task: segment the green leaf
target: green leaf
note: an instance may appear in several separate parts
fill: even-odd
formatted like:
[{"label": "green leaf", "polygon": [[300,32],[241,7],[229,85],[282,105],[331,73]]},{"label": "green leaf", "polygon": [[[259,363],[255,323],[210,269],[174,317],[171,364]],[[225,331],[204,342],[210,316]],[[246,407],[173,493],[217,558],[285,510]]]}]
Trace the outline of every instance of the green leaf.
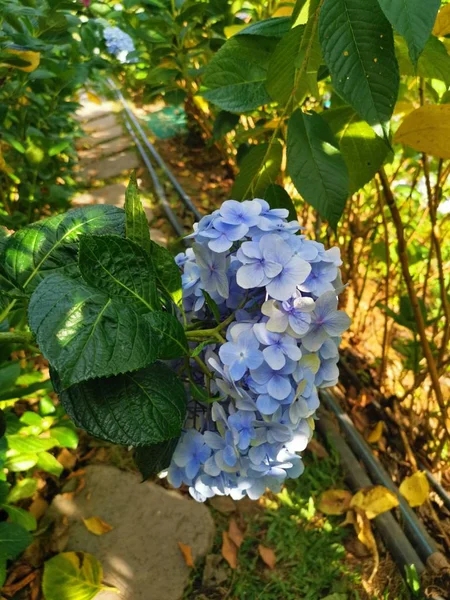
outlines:
[{"label": "green leaf", "polygon": [[6,463],[6,467],[13,472],[23,472],[29,470],[37,464],[38,456],[37,454],[19,454],[8,458]]},{"label": "green leaf", "polygon": [[41,452],[38,457],[37,467],[57,477],[59,477],[64,469],[63,465],[51,454],[47,452]]},{"label": "green leaf", "polygon": [[343,107],[326,111],[322,115],[329,125],[338,143],[348,169],[350,194],[356,192],[373,178],[385,160],[389,152],[389,148],[384,140],[375,134],[371,127],[349,107]]},{"label": "green leaf", "polygon": [[29,308],[29,323],[43,354],[60,374],[62,386],[67,387],[76,383],[97,377],[105,377],[141,368],[156,360],[156,348],[153,342],[149,324],[143,317],[141,308],[124,296],[111,298],[106,294],[96,290],[78,280],[74,280],[62,275],[54,274],[42,281],[31,297]]},{"label": "green leaf", "polygon": [[11,489],[7,497],[7,503],[15,503],[20,500],[28,498],[34,495],[37,489],[37,485],[38,483],[37,479],[31,478],[26,478],[17,482],[15,486]]},{"label": "green leaf", "polygon": [[60,447],[74,449],[78,448],[78,437],[76,431],[75,431],[69,427],[56,426],[51,429],[51,436],[58,440]]},{"label": "green leaf", "polygon": [[55,156],[59,154],[64,150],[71,144],[71,140],[70,139],[66,139],[61,141],[53,146],[48,150],[48,154],[50,157]]},{"label": "green leaf", "polygon": [[231,196],[237,200],[243,200],[256,197],[263,195],[268,186],[274,182],[278,176],[280,171],[282,159],[282,148],[280,142],[276,141],[271,144],[266,143],[253,146],[243,159],[241,163],[240,170],[232,189]]},{"label": "green leaf", "polygon": [[84,233],[111,233],[124,234],[125,214],[123,210],[109,205],[96,205],[72,210],[35,223],[20,230],[7,239],[4,250],[0,258],[0,262],[10,279],[28,292],[32,292],[45,277],[54,272],[63,273],[74,276],[78,275],[77,252],[77,242],[80,235]]},{"label": "green leaf", "polygon": [[136,449],[134,458],[137,466],[142,476],[144,481],[156,475],[169,467],[171,459],[177,445],[179,438],[177,437],[160,443],[147,446],[140,447]]},{"label": "green leaf", "polygon": [[32,536],[22,527],[16,523],[0,522],[0,559],[15,559],[30,545],[33,540]]},{"label": "green leaf", "polygon": [[126,231],[126,237],[136,243],[149,254],[151,249],[150,234],[147,218],[141,202],[135,172],[133,172],[130,178],[125,197]]},{"label": "green leaf", "polygon": [[60,445],[55,438],[49,437],[42,438],[31,435],[27,436],[19,434],[7,435],[9,449],[13,450],[19,453],[26,454],[31,454],[43,452]]},{"label": "green leaf", "polygon": [[319,93],[317,86],[317,73],[322,61],[322,55],[318,37],[318,23],[319,11],[317,7],[306,25],[300,25],[290,30],[277,46],[269,63],[266,87],[272,98],[283,105],[292,97],[297,102],[301,104],[308,91],[318,99]]},{"label": "green leaf", "polygon": [[76,425],[84,429],[92,436],[118,444],[137,446],[143,446],[161,442],[179,435],[185,418],[186,402],[183,384],[167,366],[159,362],[145,369],[105,379],[97,379],[73,386],[63,392],[59,391],[62,404]]},{"label": "green leaf", "polygon": [[207,291],[203,290],[202,289],[202,293],[205,299],[207,305],[215,319],[218,325],[221,321],[220,314],[218,305],[217,304]]},{"label": "green leaf", "polygon": [[205,347],[211,344],[217,344],[217,340],[215,339],[209,339],[211,340],[206,340],[197,345],[191,352],[190,355],[191,357],[195,357],[199,355],[203,350]]},{"label": "green leaf", "polygon": [[324,219],[335,229],[344,209],[349,192],[349,185],[347,169],[331,130],[325,120],[319,115],[315,113],[307,114],[298,109],[291,115],[288,125],[287,152],[287,168],[295,186],[304,199],[315,208]]},{"label": "green leaf", "polygon": [[236,114],[231,113],[227,111],[220,111],[215,119],[213,127],[213,135],[215,139],[219,139],[226,135],[229,132],[234,129],[239,122],[240,117]]},{"label": "green leaf", "polygon": [[79,269],[84,280],[93,287],[106,293],[109,297],[134,300],[143,304],[149,311],[157,307],[156,284],[152,262],[147,251],[131,240],[115,235],[85,235],[80,238],[79,251]]},{"label": "green leaf", "polygon": [[32,531],[36,530],[37,526],[36,519],[31,513],[19,507],[14,506],[10,505],[2,505],[1,508],[6,511],[9,517],[11,522],[16,524],[22,527],[27,531]]},{"label": "green leaf", "polygon": [[9,491],[10,485],[5,481],[0,481],[0,504],[2,504],[6,503]]},{"label": "green leaf", "polygon": [[279,185],[275,184],[271,184],[266,190],[264,198],[269,204],[271,209],[285,209],[289,211],[288,220],[297,220],[297,213],[294,205],[289,195],[284,188]]},{"label": "green leaf", "polygon": [[392,114],[398,93],[399,81],[398,66],[395,56],[392,29],[376,0],[327,0],[321,8],[319,20],[319,35],[324,58],[332,76],[332,81],[336,91],[340,95],[353,107],[355,111],[369,123],[380,136],[387,136],[388,123]]},{"label": "green leaf", "polygon": [[277,39],[245,35],[243,36],[235,36],[228,40],[216,54],[207,66],[203,82],[207,90],[202,95],[208,100],[227,111],[237,113],[251,111],[271,101],[265,86],[268,65],[272,51],[276,44]]},{"label": "green leaf", "polygon": [[32,384],[26,387],[15,387],[3,393],[0,393],[0,402],[2,401],[23,398],[40,391],[52,391],[51,384],[49,380],[45,380],[47,381],[37,382]]},{"label": "green leaf", "polygon": [[100,591],[104,590],[115,591],[111,588],[108,588],[102,585],[103,575],[103,569],[101,563],[92,555],[82,552],[65,552],[57,555],[45,562],[42,586],[43,593],[46,600],[92,600]]},{"label": "green leaf", "polygon": [[16,361],[4,364],[0,369],[0,390],[8,390],[13,387],[17,379],[20,375],[21,369],[19,361]]},{"label": "green leaf", "polygon": [[404,37],[408,45],[409,50],[409,54],[415,66],[432,32],[438,11],[441,4],[441,0],[411,0],[378,0],[379,4],[385,15],[396,31]]},{"label": "green leaf", "polygon": [[159,311],[155,311],[145,316],[146,321],[149,323],[152,334],[152,341],[157,349],[158,358],[164,360],[174,359],[188,355],[189,351],[188,345],[184,330],[177,318],[170,314]]},{"label": "green leaf", "polygon": [[280,38],[288,32],[291,25],[289,17],[274,17],[253,23],[241,30],[236,34],[237,36],[250,35],[254,35],[268,37],[275,37]]},{"label": "green leaf", "polygon": [[446,86],[450,86],[450,58],[445,44],[434,36],[430,37],[423,51],[418,60],[416,70],[413,66],[408,55],[408,49],[404,40],[397,36],[395,40],[396,55],[400,67],[400,71],[402,75],[416,76],[417,75],[426,79],[435,79],[445,82]]},{"label": "green leaf", "polygon": [[158,283],[158,287],[166,292],[176,305],[182,304],[182,287],[181,272],[179,267],[175,262],[174,258],[168,250],[152,241],[150,255]]}]

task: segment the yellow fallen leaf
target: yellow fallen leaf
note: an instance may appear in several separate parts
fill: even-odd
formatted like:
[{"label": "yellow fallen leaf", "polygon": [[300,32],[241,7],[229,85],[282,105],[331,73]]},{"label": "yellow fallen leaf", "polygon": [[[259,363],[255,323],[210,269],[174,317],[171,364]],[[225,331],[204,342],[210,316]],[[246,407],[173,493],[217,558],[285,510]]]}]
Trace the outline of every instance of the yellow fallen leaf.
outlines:
[{"label": "yellow fallen leaf", "polygon": [[317,508],[322,512],[328,515],[343,515],[348,509],[353,496],[348,490],[331,489],[324,492],[321,497]]},{"label": "yellow fallen leaf", "polygon": [[394,137],[394,142],[405,144],[418,151],[426,153],[443,159],[450,158],[450,145],[448,142],[450,138],[450,104],[444,104],[440,105],[426,105],[419,108],[407,115],[401,124]]},{"label": "yellow fallen leaf", "polygon": [[237,547],[231,539],[226,531],[223,531],[222,534],[222,550],[221,548],[222,555],[232,569],[237,569]]},{"label": "yellow fallen leaf", "polygon": [[373,486],[375,487],[361,489],[354,495],[350,503],[351,508],[358,508],[364,512],[368,519],[372,519],[381,514],[390,510],[400,504],[397,497],[393,492],[382,486]]},{"label": "yellow fallen leaf", "polygon": [[384,421],[379,421],[376,425],[374,429],[371,431],[367,437],[367,441],[370,443],[377,443],[380,439],[382,435],[384,427],[383,422]]},{"label": "yellow fallen leaf", "polygon": [[358,539],[372,554],[374,558],[374,568],[368,581],[372,580],[378,569],[379,565],[379,555],[375,537],[374,537],[370,522],[367,515],[362,511],[356,508],[354,518],[354,526]]},{"label": "yellow fallen leaf", "polygon": [[399,488],[400,493],[403,495],[411,507],[416,507],[420,506],[428,499],[430,490],[428,480],[425,473],[421,471],[418,471],[411,476],[404,479]]},{"label": "yellow fallen leaf", "polygon": [[91,91],[87,91],[87,98],[89,101],[98,105],[100,105],[102,104],[102,100],[101,99],[98,95]]},{"label": "yellow fallen leaf", "polygon": [[17,55],[21,59],[29,63],[27,66],[15,66],[14,68],[27,72],[31,72],[37,69],[39,65],[40,61],[40,52],[31,51],[25,50],[12,49],[8,49],[7,52]]},{"label": "yellow fallen leaf", "polygon": [[433,35],[442,37],[450,34],[450,4],[445,4],[439,11],[435,23],[433,30]]},{"label": "yellow fallen leaf", "polygon": [[263,561],[270,569],[274,569],[276,564],[276,556],[273,550],[260,544],[258,546],[258,551],[260,556]]},{"label": "yellow fallen leaf", "polygon": [[87,529],[92,533],[99,536],[107,533],[111,531],[113,527],[98,517],[94,516],[87,519],[82,519]]},{"label": "yellow fallen leaf", "polygon": [[186,564],[188,567],[195,568],[195,566],[192,554],[192,550],[190,546],[185,544],[181,542],[178,542],[178,545],[182,554]]}]

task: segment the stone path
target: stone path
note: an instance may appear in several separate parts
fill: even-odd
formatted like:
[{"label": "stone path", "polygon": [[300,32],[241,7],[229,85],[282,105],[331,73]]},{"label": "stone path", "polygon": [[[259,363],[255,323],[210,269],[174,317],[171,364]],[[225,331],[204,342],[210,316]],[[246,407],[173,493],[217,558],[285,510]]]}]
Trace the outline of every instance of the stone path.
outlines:
[{"label": "stone path", "polygon": [[[88,204],[109,204],[124,207],[125,191],[129,176],[134,169],[139,169],[142,165],[140,157],[136,151],[132,140],[117,116],[118,106],[113,102],[106,101],[99,104],[83,97],[81,107],[76,115],[86,135],[78,140],[77,147],[80,161],[77,176],[79,182],[85,185],[87,189],[74,197],[72,203],[73,207],[84,206]],[[151,229],[151,238],[159,244],[167,244],[167,237],[159,229]],[[153,220],[154,216],[150,208],[144,207],[149,223]],[[109,184],[110,179],[115,182]]]},{"label": "stone path", "polygon": [[[98,600],[181,600],[190,573],[179,547],[179,542],[190,546],[194,561],[211,551],[215,529],[213,520],[206,506],[184,498],[180,493],[167,490],[153,483],[141,483],[138,475],[108,466],[93,465],[86,468],[85,478],[86,484],[82,492],[69,499],[60,494],[54,498],[49,515],[57,521],[66,518],[69,522],[69,540],[66,551],[82,551],[92,553],[103,564],[105,584],[116,587],[121,593],[103,592],[97,595]],[[112,530],[101,536],[89,532],[82,520],[94,516],[100,518],[111,526]]]}]

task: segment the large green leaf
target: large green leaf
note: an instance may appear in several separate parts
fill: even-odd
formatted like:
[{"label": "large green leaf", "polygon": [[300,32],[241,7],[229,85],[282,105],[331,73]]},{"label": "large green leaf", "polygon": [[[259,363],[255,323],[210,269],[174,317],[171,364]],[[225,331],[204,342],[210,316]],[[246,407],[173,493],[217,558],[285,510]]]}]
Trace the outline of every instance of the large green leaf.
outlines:
[{"label": "large green leaf", "polygon": [[289,17],[274,17],[252,23],[240,31],[235,35],[241,36],[246,35],[255,35],[267,37],[276,37],[280,38],[288,32],[291,24]]},{"label": "large green leaf", "polygon": [[0,522],[0,559],[15,559],[26,549],[33,539],[31,535],[22,527],[15,523]]},{"label": "large green leaf", "polygon": [[146,320],[150,325],[152,333],[152,339],[157,349],[157,359],[168,360],[189,355],[189,349],[184,329],[176,317],[170,314],[159,311],[154,311],[145,316]]},{"label": "large green leaf", "polygon": [[178,305],[182,303],[182,284],[180,268],[175,262],[174,258],[168,250],[152,241],[151,244],[150,254],[153,266],[156,276],[159,288],[165,291],[168,296],[172,298],[173,302]]},{"label": "large green leaf", "polygon": [[157,444],[155,444],[148,446],[143,446],[136,449],[134,458],[138,468],[143,477],[144,481],[168,468],[170,464],[172,456],[180,438],[176,437]]},{"label": "large green leaf", "polygon": [[203,83],[208,90],[202,93],[204,97],[224,110],[237,113],[251,111],[264,104],[269,103],[271,99],[265,87],[268,63],[272,52],[277,42],[276,38],[267,38],[260,36],[241,35],[233,37],[226,42],[209,63],[205,73]]},{"label": "large green leaf", "polygon": [[441,2],[441,0],[399,0],[378,0],[379,3],[384,13],[396,31],[404,37],[408,45],[409,50],[409,54],[414,65],[416,65],[419,57],[423,50],[431,34]]},{"label": "large green leaf", "polygon": [[317,83],[317,72],[322,60],[322,55],[318,37],[318,25],[319,9],[316,7],[307,24],[295,27],[286,34],[277,46],[269,63],[266,87],[272,98],[284,105],[292,96],[297,102],[301,102],[308,91],[317,98],[318,94]]},{"label": "large green leaf", "polygon": [[40,221],[22,229],[7,239],[0,261],[9,278],[30,294],[45,277],[54,272],[76,275],[78,271],[77,258],[77,244],[79,236],[84,233],[115,233],[123,236],[125,229],[125,214],[123,210],[109,205],[96,205],[72,210],[62,214]]},{"label": "large green leaf", "polygon": [[3,510],[7,513],[11,522],[16,524],[22,527],[27,531],[32,531],[36,530],[37,525],[35,517],[28,511],[16,506],[10,505],[0,505]]},{"label": "large green leaf", "polygon": [[385,141],[376,134],[370,126],[349,107],[343,107],[323,112],[322,117],[327,121],[338,143],[348,169],[350,194],[357,191],[372,179],[388,155],[389,149]]},{"label": "large green leaf", "polygon": [[103,569],[101,563],[93,556],[89,554],[81,552],[65,552],[57,555],[45,562],[42,586],[43,593],[46,600],[92,600],[97,594],[103,590],[116,591],[112,588],[108,588],[102,584],[103,576]]},{"label": "large green leaf", "polygon": [[8,435],[8,448],[22,454],[39,453],[50,449],[59,446],[59,442],[54,438],[50,437],[39,437],[31,435],[28,436],[20,434]]},{"label": "large green leaf", "polygon": [[112,297],[83,283],[81,279],[75,280],[60,274],[53,274],[43,280],[32,295],[29,307],[29,323],[43,354],[60,374],[63,388],[96,377],[105,377],[141,368],[156,360],[156,347],[152,340],[151,329],[142,312],[143,304],[131,301],[128,297]]},{"label": "large green leaf", "polygon": [[268,186],[264,195],[264,199],[269,203],[271,209],[285,209],[289,211],[289,220],[297,220],[297,213],[294,205],[291,198],[284,188],[276,184],[272,184]]},{"label": "large green leaf", "polygon": [[287,156],[287,165],[288,171],[297,189],[306,201],[314,207],[324,219],[328,221],[332,227],[336,227],[344,209],[349,192],[349,185],[347,168],[328,124],[320,115],[313,113],[307,114],[298,109],[291,115],[288,125]]},{"label": "large green leaf", "polygon": [[174,373],[163,363],[158,363],[136,372],[103,379],[97,379],[75,385],[64,391],[60,391],[57,380],[55,384],[56,391],[60,394],[60,399],[67,412],[78,426],[84,429],[92,436],[118,444],[137,446],[144,446],[161,442],[179,435],[185,418],[186,404],[184,386]]},{"label": "large green leaf", "polygon": [[150,233],[147,218],[141,202],[135,172],[131,176],[126,192],[125,197],[126,229],[126,237],[136,243],[147,252],[150,253]]},{"label": "large green leaf", "polygon": [[274,183],[279,174],[282,160],[282,148],[280,142],[276,141],[271,144],[267,143],[259,144],[252,147],[242,160],[239,173],[232,188],[232,197],[238,200],[257,197],[262,195],[270,184]]},{"label": "large green leaf", "polygon": [[80,238],[79,251],[79,268],[83,278],[90,286],[104,292],[110,297],[139,302],[150,311],[157,307],[156,284],[154,270],[149,253],[143,248],[131,240],[115,235],[85,235]]},{"label": "large green leaf", "polygon": [[330,71],[335,89],[375,130],[380,135],[386,135],[390,118],[397,98],[399,83],[398,65],[395,56],[392,29],[376,0],[326,0],[321,8],[319,20],[319,36],[325,61]]}]

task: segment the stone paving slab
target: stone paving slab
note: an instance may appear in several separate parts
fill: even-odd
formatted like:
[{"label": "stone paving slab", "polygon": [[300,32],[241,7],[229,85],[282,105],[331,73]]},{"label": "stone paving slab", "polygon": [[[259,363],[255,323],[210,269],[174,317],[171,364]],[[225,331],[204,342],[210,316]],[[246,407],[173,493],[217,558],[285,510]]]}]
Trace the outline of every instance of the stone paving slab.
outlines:
[{"label": "stone paving slab", "polygon": [[[75,196],[72,201],[72,207],[79,207],[94,204],[107,204],[116,206],[121,208],[124,207],[125,199],[125,195],[127,184],[125,182],[108,185],[101,188],[94,189]],[[152,220],[154,216],[153,211],[143,203],[144,209],[148,221]],[[166,241],[164,236],[159,230],[153,229],[152,231],[157,233],[155,235]],[[153,240],[157,241],[156,236]]]},{"label": "stone paving slab", "polygon": [[122,137],[124,132],[121,125],[117,125],[108,130],[104,129],[92,132],[89,136],[86,136],[77,140],[76,145],[77,149],[80,150],[90,148],[98,144],[103,143],[116,138]]},{"label": "stone paving slab", "polygon": [[86,181],[99,180],[103,180],[118,176],[133,169],[138,168],[140,164],[139,158],[134,150],[128,150],[90,163],[81,168],[78,174],[79,178]]},{"label": "stone paving slab", "polygon": [[[108,466],[93,465],[86,468],[84,490],[72,498],[65,498],[61,495],[55,496],[48,515],[56,520],[66,516],[69,521],[69,539],[67,551],[83,551],[93,554],[103,564],[105,584],[117,587],[121,593],[101,592],[95,600],[181,600],[190,573],[178,546],[178,541],[191,547],[194,561],[211,551],[214,534],[214,523],[207,507],[183,496],[177,492],[169,491],[153,483],[140,483],[139,475]],[[89,533],[81,519],[98,516],[114,528],[100,537]]]},{"label": "stone paving slab", "polygon": [[108,101],[104,101],[100,104],[95,103],[87,100],[81,100],[82,107],[75,113],[75,118],[81,122],[85,122],[102,117],[115,111],[115,103]]},{"label": "stone paving slab", "polygon": [[78,154],[81,164],[94,160],[97,160],[102,157],[107,156],[121,152],[127,149],[131,144],[129,137],[122,136],[96,145],[87,150],[80,150]]},{"label": "stone paving slab", "polygon": [[119,123],[115,115],[110,113],[88,122],[83,126],[84,131],[89,134],[102,130],[109,130],[115,127],[120,124]]}]

